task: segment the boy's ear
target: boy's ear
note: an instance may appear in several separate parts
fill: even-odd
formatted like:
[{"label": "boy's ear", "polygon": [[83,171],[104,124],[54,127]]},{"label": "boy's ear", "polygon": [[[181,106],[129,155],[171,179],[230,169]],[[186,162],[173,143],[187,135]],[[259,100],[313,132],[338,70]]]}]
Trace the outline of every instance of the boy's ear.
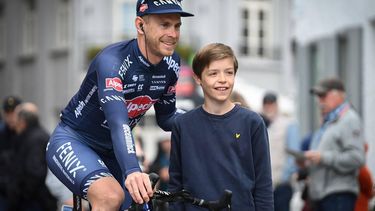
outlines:
[{"label": "boy's ear", "polygon": [[195,74],[193,74],[193,77],[196,83],[196,84],[201,85],[201,79]]}]

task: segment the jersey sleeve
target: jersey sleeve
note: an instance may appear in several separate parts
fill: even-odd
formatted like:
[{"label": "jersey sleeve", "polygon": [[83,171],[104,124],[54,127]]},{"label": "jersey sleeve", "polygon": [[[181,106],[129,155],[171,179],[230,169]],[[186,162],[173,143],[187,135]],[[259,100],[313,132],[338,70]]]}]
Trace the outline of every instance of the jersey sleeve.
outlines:
[{"label": "jersey sleeve", "polygon": [[178,65],[178,71],[176,71],[175,78],[173,79],[163,95],[159,100],[154,106],[157,122],[160,128],[161,128],[166,131],[171,131],[172,125],[175,117],[183,113],[186,113],[182,110],[176,108],[176,86],[178,79],[178,72],[180,67]]},{"label": "jersey sleeve", "polygon": [[123,95],[123,86],[122,81],[118,73],[118,68],[113,64],[118,64],[117,58],[111,55],[103,54],[97,58],[96,70],[98,87],[98,94],[99,100],[110,130],[114,152],[122,171],[126,176],[137,171],[141,171],[136,155],[134,141],[129,124],[128,111],[126,106],[126,102]]}]

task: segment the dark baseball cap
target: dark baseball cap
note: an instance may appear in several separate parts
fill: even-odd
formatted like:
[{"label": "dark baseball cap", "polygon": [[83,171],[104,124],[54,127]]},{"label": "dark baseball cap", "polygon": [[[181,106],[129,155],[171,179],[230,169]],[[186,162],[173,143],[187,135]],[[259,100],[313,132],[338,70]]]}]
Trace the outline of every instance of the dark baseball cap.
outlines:
[{"label": "dark baseball cap", "polygon": [[3,103],[3,110],[6,112],[12,112],[15,108],[18,105],[22,103],[22,101],[19,97],[15,96],[8,96],[4,98]]},{"label": "dark baseball cap", "polygon": [[310,89],[310,93],[313,94],[320,96],[322,96],[326,94],[330,91],[332,90],[336,90],[345,92],[345,88],[342,81],[340,79],[336,78],[329,78],[321,80],[316,86],[315,86]]},{"label": "dark baseball cap", "polygon": [[269,104],[276,103],[277,101],[277,95],[273,92],[268,92],[264,95],[263,100],[263,105],[265,104]]},{"label": "dark baseball cap", "polygon": [[182,18],[183,17],[194,16],[193,14],[183,11],[181,7],[181,0],[139,0],[137,1],[136,12],[137,16],[141,17],[145,15],[152,14],[180,14]]}]

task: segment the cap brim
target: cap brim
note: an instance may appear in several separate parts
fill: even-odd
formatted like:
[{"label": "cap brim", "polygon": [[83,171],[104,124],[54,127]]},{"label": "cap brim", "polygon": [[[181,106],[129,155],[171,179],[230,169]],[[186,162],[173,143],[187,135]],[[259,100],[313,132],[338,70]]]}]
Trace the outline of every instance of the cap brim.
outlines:
[{"label": "cap brim", "polygon": [[327,92],[328,91],[324,89],[324,88],[316,86],[316,87],[311,88],[310,90],[310,94],[321,96],[321,95],[325,95]]},{"label": "cap brim", "polygon": [[143,14],[141,15],[154,14],[180,14],[182,18],[183,17],[189,17],[194,16],[193,14],[179,10],[173,10],[169,9],[167,10],[159,10],[151,12],[146,12]]}]

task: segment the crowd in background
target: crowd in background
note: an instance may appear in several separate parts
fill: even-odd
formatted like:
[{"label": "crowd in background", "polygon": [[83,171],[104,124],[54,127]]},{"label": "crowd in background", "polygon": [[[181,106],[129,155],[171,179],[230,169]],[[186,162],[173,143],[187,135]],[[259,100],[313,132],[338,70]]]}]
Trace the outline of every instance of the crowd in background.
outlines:
[{"label": "crowd in background", "polygon": [[[269,92],[264,95],[262,110],[259,114],[263,119],[268,130],[274,193],[274,206],[276,211],[299,210],[303,211],[326,210],[334,210],[341,206],[340,210],[348,210],[363,211],[370,210],[369,203],[374,195],[373,177],[366,165],[365,156],[368,146],[363,135],[360,118],[346,97],[344,85],[338,79],[326,79],[311,89],[312,96],[317,98],[318,106],[321,112],[321,127],[303,136],[299,134],[298,124],[292,115],[282,113],[279,109],[277,93]],[[34,103],[24,102],[17,96],[9,96],[3,99],[0,132],[0,210],[58,210],[61,204],[71,204],[71,192],[62,186],[47,169],[45,158],[45,149],[48,143],[49,135],[39,122],[38,109]],[[158,173],[161,179],[159,189],[168,190],[168,174],[170,143],[170,136],[165,136],[159,141],[156,158],[152,161],[147,160],[147,155],[143,153],[142,146],[143,140],[137,140],[137,153],[144,171]],[[251,107],[238,92],[233,92],[232,100],[251,110]]]}]

